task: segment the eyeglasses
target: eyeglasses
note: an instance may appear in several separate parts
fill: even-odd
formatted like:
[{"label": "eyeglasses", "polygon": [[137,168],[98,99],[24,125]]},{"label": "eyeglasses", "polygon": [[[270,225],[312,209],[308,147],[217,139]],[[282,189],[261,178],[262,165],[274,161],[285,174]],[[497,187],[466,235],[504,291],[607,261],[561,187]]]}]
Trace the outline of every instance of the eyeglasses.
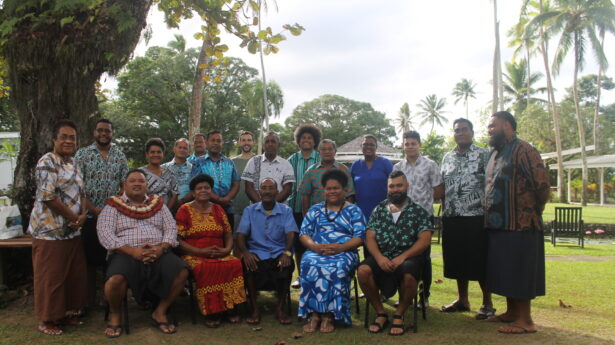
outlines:
[{"label": "eyeglasses", "polygon": [[458,128],[454,129],[454,133],[463,133],[471,131],[469,127],[460,127],[462,128]]},{"label": "eyeglasses", "polygon": [[59,135],[58,138],[61,141],[73,141],[73,142],[77,140],[75,135],[69,135],[61,134],[63,135]]},{"label": "eyeglasses", "polygon": [[104,133],[108,134],[112,133],[112,130],[104,128],[97,128],[95,129],[97,133]]},{"label": "eyeglasses", "polygon": [[362,143],[362,147],[376,147],[376,144],[372,143]]}]

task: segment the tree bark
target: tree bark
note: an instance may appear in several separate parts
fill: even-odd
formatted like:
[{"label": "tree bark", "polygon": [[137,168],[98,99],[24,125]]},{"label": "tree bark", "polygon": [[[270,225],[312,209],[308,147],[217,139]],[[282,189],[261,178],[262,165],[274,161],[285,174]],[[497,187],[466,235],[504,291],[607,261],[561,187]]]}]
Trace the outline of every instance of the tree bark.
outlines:
[{"label": "tree bark", "polygon": [[574,99],[577,124],[579,133],[579,140],[581,151],[582,173],[582,181],[581,202],[582,206],[587,206],[587,192],[588,172],[586,156],[585,141],[585,131],[578,98],[578,87],[577,83],[579,63],[579,49],[580,45],[579,38],[579,32],[574,32],[574,50],[575,54],[573,84],[573,95]]},{"label": "tree bark", "polygon": [[[263,54],[262,41],[259,41],[259,52],[261,68],[263,85],[263,103],[264,107],[263,111],[264,117],[261,128],[261,132],[259,136],[258,149],[258,154],[262,154],[265,133],[269,132],[269,113],[268,104],[267,85],[265,69],[264,60]],[[262,4],[260,0],[259,0],[258,5],[259,9],[258,16],[258,27],[259,33],[261,30],[262,17],[261,15],[262,7],[261,9]]]},{"label": "tree bark", "polygon": [[209,41],[206,37],[203,41],[197,64],[195,74],[191,96],[191,104],[189,113],[188,128],[188,134],[191,141],[194,135],[200,132],[200,129],[202,106],[203,86],[204,82],[203,78],[206,72],[206,68],[201,68],[201,66],[208,63],[209,59],[206,53],[206,50],[209,46]]},{"label": "tree bark", "polygon": [[[541,25],[540,29],[541,45],[541,49],[547,82],[548,99],[551,107],[554,126],[557,161],[557,186],[558,198],[560,202],[564,202],[564,174],[562,150],[561,134],[559,118],[552,82],[550,69],[548,59],[548,45],[544,38],[544,30]],[[539,3],[541,15],[543,12],[543,5],[542,0],[540,0]]]},{"label": "tree bark", "polygon": [[127,62],[139,39],[141,31],[145,26],[147,13],[151,5],[149,0],[119,0],[103,3],[101,13],[111,5],[120,5],[122,12],[134,17],[134,25],[120,33],[113,17],[98,15],[90,22],[91,11],[85,11],[74,14],[75,22],[61,27],[58,20],[36,26],[25,20],[14,30],[4,49],[8,67],[12,101],[20,120],[20,148],[14,180],[15,200],[19,207],[26,227],[28,222],[36,191],[35,168],[39,158],[51,149],[52,143],[52,127],[59,119],[69,119],[77,123],[80,147],[89,144],[94,123],[99,119],[96,84],[103,72],[116,72]]}]

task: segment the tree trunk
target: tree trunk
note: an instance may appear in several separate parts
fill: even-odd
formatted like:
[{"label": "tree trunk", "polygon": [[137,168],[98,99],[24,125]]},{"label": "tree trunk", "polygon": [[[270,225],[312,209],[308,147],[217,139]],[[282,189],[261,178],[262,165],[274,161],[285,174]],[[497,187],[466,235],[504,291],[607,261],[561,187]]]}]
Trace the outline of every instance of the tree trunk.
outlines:
[{"label": "tree trunk", "polygon": [[[548,43],[544,41],[544,30],[542,25],[540,29],[541,45],[541,49],[547,82],[548,99],[551,106],[554,126],[557,160],[557,189],[559,202],[564,202],[564,174],[562,150],[561,135],[559,118],[552,82],[550,69],[548,59]],[[540,9],[541,15],[543,11],[543,5],[542,0],[539,1]]]},{"label": "tree trunk", "polygon": [[194,135],[200,132],[201,115],[202,105],[203,88],[204,82],[203,78],[206,72],[207,68],[201,68],[201,66],[208,63],[209,59],[206,53],[206,50],[209,46],[210,42],[206,37],[203,41],[196,68],[195,73],[191,96],[191,102],[188,123],[188,134],[191,141]]},{"label": "tree trunk", "polygon": [[[598,156],[601,154],[600,141],[600,121],[599,117],[600,111],[601,87],[602,87],[601,81],[603,72],[603,68],[602,64],[599,64],[599,70],[597,80],[597,94],[595,106],[594,119],[593,137],[594,141],[594,155]],[[597,190],[602,191],[604,187],[602,181],[603,183],[604,177],[603,170],[598,169]],[[605,29],[600,27],[600,37],[602,49],[604,49],[604,45]],[[602,197],[601,199],[601,205],[603,202]]]},{"label": "tree trunk", "polygon": [[530,59],[530,52],[529,47],[526,46],[526,52],[527,58],[526,65],[527,63],[526,92],[526,105],[525,109],[527,109],[530,105],[530,94],[531,80]]},{"label": "tree trunk", "polygon": [[499,29],[499,25],[497,13],[497,0],[493,0],[494,6],[494,20],[495,42],[495,46],[493,66],[493,91],[492,112],[494,113],[502,109],[503,109],[503,93],[502,76],[501,65],[500,46]]},{"label": "tree trunk", "polygon": [[574,32],[574,49],[575,55],[573,89],[573,93],[575,106],[575,110],[579,135],[579,141],[581,150],[582,172],[582,181],[581,202],[582,206],[587,206],[587,190],[588,174],[585,145],[585,131],[578,98],[578,87],[577,83],[579,63],[579,49],[580,45],[579,38],[579,32]]},{"label": "tree trunk", "polygon": [[20,148],[14,180],[15,200],[19,207],[26,227],[31,212],[36,189],[35,168],[39,158],[52,148],[52,127],[59,119],[70,119],[78,125],[79,146],[90,144],[93,125],[99,118],[96,84],[103,72],[116,72],[125,64],[136,45],[146,22],[146,18],[151,2],[143,0],[117,0],[102,5],[101,14],[110,6],[119,5],[123,13],[134,18],[134,25],[118,33],[115,19],[102,15],[91,17],[88,11],[75,13],[75,23],[61,27],[58,20],[34,27],[27,21],[16,27],[4,48],[10,78],[11,98],[20,120]]},{"label": "tree trunk", "polygon": [[[263,53],[262,45],[262,41],[259,41],[259,52],[261,68],[262,75],[263,89],[263,105],[264,107],[263,112],[264,116],[263,123],[261,127],[261,132],[259,136],[258,149],[258,154],[262,154],[264,136],[269,130],[269,111],[268,106],[267,85]],[[259,33],[261,30],[262,17],[261,14],[261,1],[259,0],[258,5],[259,10],[258,15],[258,27]]]}]

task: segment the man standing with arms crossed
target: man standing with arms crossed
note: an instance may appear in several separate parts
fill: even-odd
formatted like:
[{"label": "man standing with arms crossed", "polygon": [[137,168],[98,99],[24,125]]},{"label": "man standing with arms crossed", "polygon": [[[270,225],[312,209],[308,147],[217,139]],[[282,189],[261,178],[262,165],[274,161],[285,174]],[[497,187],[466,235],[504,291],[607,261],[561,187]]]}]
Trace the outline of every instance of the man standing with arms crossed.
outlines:
[{"label": "man standing with arms crossed", "polygon": [[[249,160],[256,155],[252,151],[254,144],[254,136],[252,132],[248,131],[242,131],[239,137],[238,145],[240,148],[241,154],[231,159],[235,166],[240,176],[243,172]],[[233,203],[235,214],[235,229],[238,225],[243,213],[243,210],[250,205],[250,201],[245,192],[245,184],[240,183],[240,188],[238,193],[233,201]]]}]

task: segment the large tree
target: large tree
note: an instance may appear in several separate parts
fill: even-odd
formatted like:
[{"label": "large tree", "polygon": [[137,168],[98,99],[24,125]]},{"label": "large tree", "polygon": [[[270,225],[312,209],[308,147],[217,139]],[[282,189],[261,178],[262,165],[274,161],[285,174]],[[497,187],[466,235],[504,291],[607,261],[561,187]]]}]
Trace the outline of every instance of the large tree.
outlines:
[{"label": "large tree", "polygon": [[608,65],[601,43],[596,32],[596,27],[601,27],[611,33],[615,33],[615,9],[610,0],[597,0],[593,1],[577,0],[555,0],[556,6],[552,11],[544,13],[536,18],[537,23],[548,25],[548,30],[553,34],[560,34],[560,38],[555,55],[553,66],[554,73],[558,74],[564,60],[572,47],[574,57],[573,82],[573,94],[577,120],[579,144],[581,149],[582,173],[583,183],[581,201],[582,205],[587,205],[586,199],[588,175],[584,121],[582,117],[579,101],[577,80],[579,71],[583,69],[585,61],[585,53],[588,47],[592,49],[598,63],[603,68]]},{"label": "large tree", "polygon": [[466,111],[466,120],[469,115],[468,107],[468,103],[469,98],[476,98],[476,94],[475,90],[476,84],[471,80],[466,78],[462,78],[462,80],[456,84],[452,92],[452,94],[455,98],[454,104],[456,104],[463,99],[464,106]]},{"label": "large tree", "polygon": [[446,105],[446,98],[438,98],[434,93],[425,97],[417,106],[421,110],[416,113],[422,118],[421,125],[432,124],[429,133],[432,132],[436,124],[443,127],[443,124],[448,122],[448,120],[444,115],[445,111],[444,108]]},{"label": "large tree", "polygon": [[[248,116],[258,120],[260,124],[258,138],[257,151],[262,153],[263,141],[263,131],[267,131],[269,126],[268,122],[271,115],[276,118],[279,116],[284,105],[284,96],[280,87],[274,80],[267,83],[267,90],[263,89],[263,80],[254,78],[243,85],[241,92],[242,98],[246,108]],[[267,106],[264,105],[266,100]]]},{"label": "large tree", "polygon": [[528,76],[527,61],[527,60],[523,58],[515,62],[506,62],[506,72],[504,75],[504,90],[506,95],[505,102],[511,104],[514,113],[517,114],[521,112],[532,102],[544,103],[545,101],[542,99],[534,97],[537,93],[544,93],[547,88],[534,88],[533,85],[541,79],[543,75],[538,72],[534,72]]},{"label": "large tree", "polygon": [[292,114],[285,122],[286,127],[294,129],[301,124],[312,123],[319,127],[323,133],[323,138],[333,139],[339,146],[352,140],[361,135],[368,134],[372,134],[377,137],[379,141],[390,146],[395,135],[395,130],[386,117],[384,113],[374,110],[371,104],[350,99],[336,95],[324,95],[312,100],[301,104],[294,109]]},{"label": "large tree", "polygon": [[401,106],[396,119],[393,121],[397,124],[397,128],[402,135],[413,128],[410,109],[407,102]]}]

